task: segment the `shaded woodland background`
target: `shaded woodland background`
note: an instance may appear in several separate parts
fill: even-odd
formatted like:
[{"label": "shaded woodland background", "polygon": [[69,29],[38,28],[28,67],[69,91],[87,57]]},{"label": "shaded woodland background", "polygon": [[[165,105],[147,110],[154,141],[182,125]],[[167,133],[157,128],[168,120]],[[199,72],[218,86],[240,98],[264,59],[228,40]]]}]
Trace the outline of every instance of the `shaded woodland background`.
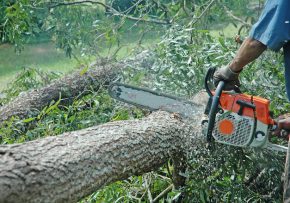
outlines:
[{"label": "shaded woodland background", "polygon": [[[239,46],[234,39],[236,34],[246,37],[251,25],[256,21],[263,7],[264,1],[239,0],[235,1],[225,0],[135,0],[71,1],[10,0],[1,2],[0,11],[0,58],[3,63],[0,64],[0,104],[2,108],[0,135],[1,146],[25,142],[100,125],[109,122],[144,118],[151,112],[112,100],[105,89],[110,81],[119,81],[156,90],[189,99],[202,90],[204,75],[209,67],[220,67],[229,63]],[[165,164],[157,170],[110,184],[81,199],[80,202],[176,202],[180,201],[189,202],[282,202],[282,175],[284,168],[285,154],[264,150],[236,148],[217,144],[215,150],[207,150],[204,144],[189,147],[185,153],[186,161],[186,170],[182,175],[186,181],[178,188],[173,186],[173,160],[164,160]],[[271,108],[275,116],[286,112],[289,107],[285,94],[282,57],[281,53],[275,53],[268,51],[255,62],[249,65],[241,74],[242,90],[247,93],[261,96],[271,100]],[[23,102],[23,108],[31,108],[23,101],[31,95],[26,92],[36,88],[40,92],[51,84],[60,85],[56,81],[65,75],[74,79],[73,74],[82,76],[94,72],[96,67],[114,67],[114,72],[107,71],[97,85],[88,78],[73,85],[85,87],[74,95],[74,88],[63,87],[54,99],[48,100],[38,109],[32,106],[31,110],[5,117],[3,108],[13,101]],[[192,125],[199,126],[198,121]],[[282,142],[272,138],[274,142]]]}]

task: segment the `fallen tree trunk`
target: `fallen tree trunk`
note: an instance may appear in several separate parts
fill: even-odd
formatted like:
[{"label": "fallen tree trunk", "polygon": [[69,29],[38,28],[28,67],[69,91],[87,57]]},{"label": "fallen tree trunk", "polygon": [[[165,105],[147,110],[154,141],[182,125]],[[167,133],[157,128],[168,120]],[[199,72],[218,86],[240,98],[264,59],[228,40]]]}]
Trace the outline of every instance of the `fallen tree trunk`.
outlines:
[{"label": "fallen tree trunk", "polygon": [[22,119],[26,117],[33,116],[39,112],[53,100],[58,101],[61,95],[61,100],[68,104],[77,96],[83,96],[92,91],[96,91],[105,83],[112,81],[121,70],[126,67],[139,68],[143,69],[151,66],[155,60],[151,52],[145,50],[142,52],[131,58],[127,58],[118,62],[112,62],[109,60],[104,60],[100,62],[92,64],[86,72],[80,69],[64,77],[54,81],[50,84],[42,88],[22,93],[12,101],[0,108],[0,124],[12,117],[16,116]]},{"label": "fallen tree trunk", "polygon": [[12,101],[5,105],[0,108],[0,123],[14,116],[22,118],[32,115],[34,115],[40,111],[46,106],[49,105],[52,100],[56,101],[60,98],[65,101],[69,103],[75,97],[81,94],[86,95],[89,91],[87,90],[96,90],[102,85],[106,82],[110,81],[116,73],[116,64],[111,64],[106,65],[92,64],[88,71],[83,74],[81,69],[71,74],[59,79],[54,81],[50,84],[42,88],[22,93]]},{"label": "fallen tree trunk", "polygon": [[124,121],[108,123],[103,125],[68,133],[55,137],[50,137],[26,143],[0,146],[0,202],[74,202],[107,184],[156,169],[164,164],[171,156],[179,153],[191,139],[194,132],[192,125],[188,125],[176,118],[177,117],[165,112],[157,112],[141,120]]}]

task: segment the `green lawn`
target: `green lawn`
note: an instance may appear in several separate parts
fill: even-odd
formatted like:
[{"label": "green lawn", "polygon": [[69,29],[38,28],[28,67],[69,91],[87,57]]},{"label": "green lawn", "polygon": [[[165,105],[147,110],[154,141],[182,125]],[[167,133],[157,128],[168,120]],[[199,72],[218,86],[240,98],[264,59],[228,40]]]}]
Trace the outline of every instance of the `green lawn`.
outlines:
[{"label": "green lawn", "polygon": [[[239,24],[236,28],[231,22],[230,24],[210,30],[210,34],[214,37],[224,36],[230,38],[234,38],[238,33],[238,29],[239,29],[241,25]],[[244,37],[246,37],[248,33],[246,32],[248,31],[242,30],[244,31],[240,34]]]},{"label": "green lawn", "polygon": [[[91,61],[95,59],[94,57],[88,58],[79,57],[78,60],[71,58],[66,57],[64,51],[56,49],[53,43],[40,43],[36,44],[27,44],[22,52],[18,54],[15,51],[13,45],[4,44],[0,45],[0,91],[4,89],[7,84],[14,78],[16,74],[24,68],[29,67],[38,68],[42,70],[63,72],[64,73],[68,72],[78,66],[80,60],[82,62],[87,61],[85,62]],[[136,47],[136,43],[130,42],[122,45],[120,49],[117,54],[118,59],[125,57],[132,53]],[[112,55],[117,49],[115,46],[110,48],[103,48],[99,55],[105,56]],[[146,39],[142,44],[143,47],[147,47],[155,43],[157,39]]]},{"label": "green lawn", "polygon": [[76,59],[71,59],[65,56],[64,52],[56,49],[52,43],[42,43],[38,44],[25,45],[25,49],[19,54],[15,53],[14,47],[10,45],[5,44],[0,45],[0,90],[3,90],[8,82],[11,81],[20,70],[26,67],[33,67],[38,68],[44,70],[49,70],[53,71],[66,72],[71,70],[76,67],[78,63]]}]

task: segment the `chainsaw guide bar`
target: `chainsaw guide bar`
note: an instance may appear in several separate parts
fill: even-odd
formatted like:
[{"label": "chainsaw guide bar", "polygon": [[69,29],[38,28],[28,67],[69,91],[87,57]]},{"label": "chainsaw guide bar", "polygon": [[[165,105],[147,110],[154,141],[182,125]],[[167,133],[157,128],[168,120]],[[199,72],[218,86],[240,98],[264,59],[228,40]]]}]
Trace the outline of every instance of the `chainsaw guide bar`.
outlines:
[{"label": "chainsaw guide bar", "polygon": [[165,94],[156,92],[146,88],[141,88],[125,84],[119,83],[112,83],[109,88],[109,94],[114,98],[120,101],[151,110],[151,111],[162,110],[172,113],[178,113],[181,117],[189,119],[194,119],[198,111],[199,105],[189,101],[184,100],[180,98]]}]

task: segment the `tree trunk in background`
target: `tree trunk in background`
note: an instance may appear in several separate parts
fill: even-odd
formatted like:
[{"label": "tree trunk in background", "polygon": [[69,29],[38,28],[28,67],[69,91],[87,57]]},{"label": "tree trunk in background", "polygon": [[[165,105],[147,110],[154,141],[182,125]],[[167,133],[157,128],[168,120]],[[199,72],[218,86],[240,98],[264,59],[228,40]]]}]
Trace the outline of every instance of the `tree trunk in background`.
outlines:
[{"label": "tree trunk in background", "polygon": [[181,150],[188,147],[187,144],[194,146],[197,139],[193,135],[196,131],[193,126],[181,121],[171,114],[164,112],[157,112],[141,120],[123,121],[107,123],[103,125],[68,133],[55,137],[50,137],[26,143],[0,146],[0,202],[74,202],[92,193],[107,184],[127,178],[133,175],[139,175],[154,170],[161,166],[172,156],[177,157]]},{"label": "tree trunk in background", "polygon": [[50,84],[42,88],[22,93],[12,101],[5,105],[0,108],[0,123],[14,116],[22,118],[32,115],[42,110],[45,106],[49,105],[52,100],[58,101],[60,97],[66,102],[71,102],[73,98],[79,95],[84,95],[88,93],[92,89],[96,90],[106,82],[110,82],[116,73],[116,64],[100,65],[93,64],[84,74],[81,69],[71,74],[59,79],[55,80]]},{"label": "tree trunk in background", "polygon": [[76,96],[83,96],[89,93],[93,90],[95,91],[99,89],[103,84],[108,83],[113,80],[120,71],[127,67],[138,69],[142,69],[150,67],[154,62],[154,57],[151,52],[146,50],[134,56],[114,63],[109,60],[104,60],[101,62],[92,64],[86,72],[82,73],[82,70],[78,70],[64,77],[54,81],[50,84],[42,88],[22,93],[12,101],[0,108],[0,124],[7,120],[13,116],[19,116],[21,119],[26,117],[33,116],[39,112],[53,100],[57,101],[61,95],[61,100],[69,104]]}]

